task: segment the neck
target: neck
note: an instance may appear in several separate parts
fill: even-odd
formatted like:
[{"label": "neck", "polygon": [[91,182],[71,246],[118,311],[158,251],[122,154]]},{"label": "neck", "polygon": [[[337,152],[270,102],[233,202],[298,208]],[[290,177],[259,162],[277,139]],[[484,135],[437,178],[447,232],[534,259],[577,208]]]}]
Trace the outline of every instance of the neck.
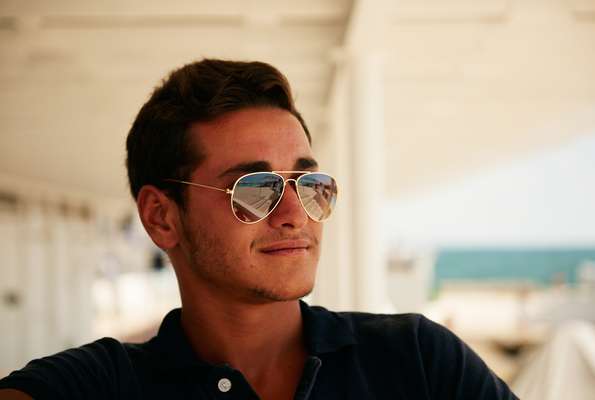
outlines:
[{"label": "neck", "polygon": [[298,300],[257,304],[247,304],[224,302],[202,297],[191,301],[183,301],[182,314],[182,327],[192,346],[202,360],[215,364],[228,363],[237,368],[247,365],[252,367],[259,363],[265,364],[270,361],[287,356],[287,353],[303,347],[301,314]]},{"label": "neck", "polygon": [[183,329],[195,353],[204,361],[214,364],[227,363],[242,373],[262,398],[280,398],[281,393],[271,394],[265,392],[271,388],[270,381],[285,382],[277,388],[283,395],[293,393],[301,375],[307,354],[303,338],[303,328],[300,307],[298,300],[270,302],[257,304],[242,303],[203,295],[199,297],[193,296],[189,299],[182,297],[182,312],[181,321]]}]

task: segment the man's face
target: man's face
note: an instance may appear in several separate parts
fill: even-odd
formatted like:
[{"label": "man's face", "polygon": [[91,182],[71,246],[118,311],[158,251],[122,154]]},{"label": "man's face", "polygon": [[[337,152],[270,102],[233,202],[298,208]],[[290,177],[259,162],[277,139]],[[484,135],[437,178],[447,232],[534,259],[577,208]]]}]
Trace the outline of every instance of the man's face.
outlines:
[{"label": "man's face", "polygon": [[[308,294],[313,288],[323,224],[310,220],[299,202],[293,183],[288,183],[281,201],[267,218],[255,224],[245,224],[237,220],[232,213],[229,195],[218,191],[193,187],[187,187],[187,206],[181,217],[184,236],[181,242],[183,252],[197,282],[223,296],[251,302],[275,301],[295,299]],[[191,129],[197,150],[205,154],[204,160],[191,176],[190,181],[222,188],[231,188],[234,182],[243,174],[260,171],[315,170],[317,166],[304,131],[297,119],[288,111],[275,108],[248,108],[226,114],[212,121],[196,123]]]}]

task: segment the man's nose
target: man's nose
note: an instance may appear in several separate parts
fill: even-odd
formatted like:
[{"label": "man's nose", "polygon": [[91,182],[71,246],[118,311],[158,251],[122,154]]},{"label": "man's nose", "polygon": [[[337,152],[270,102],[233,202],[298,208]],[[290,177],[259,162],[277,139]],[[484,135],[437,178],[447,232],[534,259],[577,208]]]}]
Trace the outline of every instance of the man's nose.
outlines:
[{"label": "man's nose", "polygon": [[285,228],[301,229],[308,221],[308,217],[299,199],[296,189],[295,180],[288,179],[285,184],[285,188],[284,193],[279,203],[273,212],[269,215],[268,219],[270,225],[276,228],[287,227]]}]

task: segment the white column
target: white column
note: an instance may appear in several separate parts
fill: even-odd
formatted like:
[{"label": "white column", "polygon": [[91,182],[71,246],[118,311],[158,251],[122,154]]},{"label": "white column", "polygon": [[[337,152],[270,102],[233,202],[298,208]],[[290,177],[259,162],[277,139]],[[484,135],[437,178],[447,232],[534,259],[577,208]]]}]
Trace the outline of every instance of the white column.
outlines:
[{"label": "white column", "polygon": [[352,217],[350,174],[350,151],[348,111],[349,103],[348,72],[342,60],[337,59],[336,69],[326,118],[325,131],[314,137],[314,151],[321,164],[321,168],[330,173],[338,180],[339,192],[336,207],[329,221],[325,222],[321,259],[319,265],[316,286],[310,299],[312,303],[322,305],[334,310],[346,311],[355,309],[354,286],[354,273],[351,247],[352,231]]},{"label": "white column", "polygon": [[84,219],[79,216],[71,221],[70,234],[72,246],[71,247],[70,261],[71,268],[69,274],[70,283],[69,302],[71,306],[71,313],[69,317],[71,331],[69,332],[73,345],[79,345],[94,340],[92,331],[94,311],[93,302],[93,283],[95,267],[97,260],[96,244],[92,242],[93,233],[90,220]]},{"label": "white column", "polygon": [[21,241],[22,239],[22,249],[23,267],[20,279],[23,292],[23,305],[22,312],[24,313],[23,340],[24,345],[23,362],[46,355],[54,336],[48,329],[51,325],[50,301],[51,285],[48,257],[49,244],[47,226],[43,210],[39,204],[28,202],[24,208]]},{"label": "white column", "polygon": [[335,309],[347,309],[377,312],[392,312],[393,308],[388,295],[388,259],[381,225],[385,183],[384,142],[384,102],[383,53],[390,23],[390,16],[396,5],[388,0],[354,0],[343,45],[331,55],[336,64],[331,90],[327,119],[327,127],[320,138],[315,137],[314,149],[323,161],[321,166],[337,177],[340,191],[337,206],[331,221],[326,224],[322,258],[319,267],[317,286],[311,301]]},{"label": "white column", "polygon": [[315,150],[324,161],[322,167],[337,177],[339,185],[339,197],[333,217],[326,223],[322,257],[319,267],[317,286],[311,301],[338,310],[355,310],[375,312],[392,312],[393,308],[388,295],[388,260],[382,227],[385,181],[384,142],[384,127],[383,58],[381,53],[346,54],[336,54],[337,67],[331,95],[328,119],[328,131],[315,141]]},{"label": "white column", "polygon": [[19,249],[18,206],[4,204],[0,200],[0,326],[2,326],[2,339],[0,343],[0,376],[7,374],[17,366],[21,367],[23,359],[23,346],[22,339],[24,312],[23,314],[23,289],[20,284],[19,277],[19,272],[21,265],[18,249]]},{"label": "white column", "polygon": [[54,339],[52,345],[56,351],[62,350],[72,345],[69,334],[72,328],[70,316],[72,309],[69,297],[73,283],[70,279],[71,268],[70,261],[70,256],[72,247],[68,233],[69,223],[64,212],[55,207],[46,217],[49,224],[51,242],[50,243],[51,250],[49,267],[50,271],[49,284],[51,288],[50,307],[52,316],[51,321],[51,331]]},{"label": "white column", "polygon": [[387,291],[388,257],[382,225],[386,180],[385,164],[384,99],[383,57],[380,52],[351,55],[348,58],[349,82],[349,111],[350,177],[352,212],[351,246],[354,269],[354,294],[356,308],[363,311],[388,312],[392,310]]}]

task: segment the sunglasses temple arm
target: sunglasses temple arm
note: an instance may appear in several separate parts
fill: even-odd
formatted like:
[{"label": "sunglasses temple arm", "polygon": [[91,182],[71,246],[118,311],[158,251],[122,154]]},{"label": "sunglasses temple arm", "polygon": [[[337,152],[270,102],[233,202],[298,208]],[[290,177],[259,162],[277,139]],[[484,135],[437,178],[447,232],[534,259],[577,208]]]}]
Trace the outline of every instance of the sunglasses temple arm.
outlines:
[{"label": "sunglasses temple arm", "polygon": [[201,184],[196,183],[182,180],[170,179],[165,179],[165,181],[168,181],[181,183],[193,186],[210,189],[220,191],[230,195],[233,194],[233,190],[227,188],[225,189],[219,188],[212,186]]}]

